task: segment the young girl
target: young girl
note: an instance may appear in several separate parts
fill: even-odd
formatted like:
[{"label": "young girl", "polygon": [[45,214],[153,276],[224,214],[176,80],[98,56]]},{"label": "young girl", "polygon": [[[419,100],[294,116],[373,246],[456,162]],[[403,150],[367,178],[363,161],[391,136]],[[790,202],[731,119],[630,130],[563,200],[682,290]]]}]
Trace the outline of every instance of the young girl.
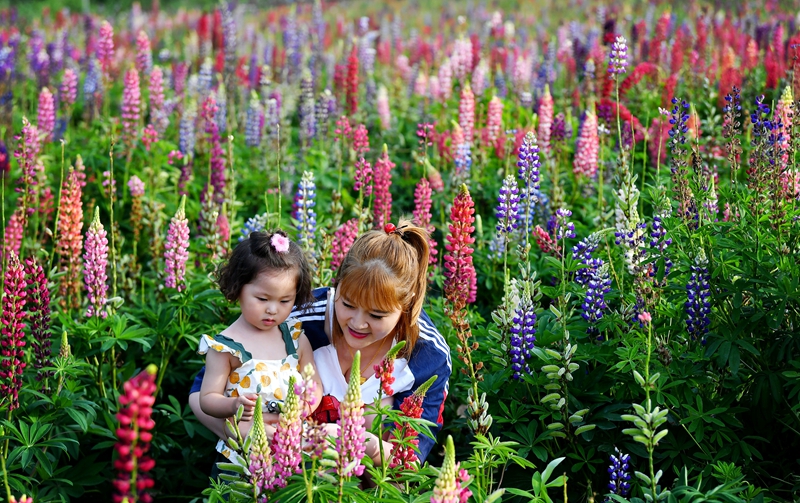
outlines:
[{"label": "young girl", "polygon": [[[256,398],[260,393],[264,407],[264,420],[268,429],[278,420],[279,405],[287,395],[290,376],[300,379],[300,370],[308,363],[314,364],[312,348],[296,319],[287,319],[295,306],[302,308],[313,302],[310,268],[301,249],[281,231],[270,233],[254,232],[234,248],[227,263],[219,269],[217,278],[221,292],[230,301],[239,301],[241,314],[236,321],[218,335],[201,337],[198,353],[206,355],[206,369],[200,392],[200,407],[204,413],[217,418],[233,417],[240,405],[245,407],[239,426],[243,436],[250,431]],[[236,455],[220,439],[216,449],[232,462],[238,462]],[[321,395],[322,386],[317,373],[317,404]]]}]

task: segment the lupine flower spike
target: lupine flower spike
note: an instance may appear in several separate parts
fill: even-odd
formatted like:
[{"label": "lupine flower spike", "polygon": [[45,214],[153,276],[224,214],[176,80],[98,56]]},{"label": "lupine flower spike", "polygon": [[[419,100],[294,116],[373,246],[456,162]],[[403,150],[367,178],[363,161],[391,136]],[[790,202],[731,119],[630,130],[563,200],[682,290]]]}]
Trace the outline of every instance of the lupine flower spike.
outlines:
[{"label": "lupine flower spike", "polygon": [[0,321],[2,328],[2,348],[0,352],[2,359],[0,363],[0,392],[10,412],[19,407],[18,397],[22,384],[21,376],[26,365],[24,361],[24,348],[26,344],[24,330],[25,325],[26,285],[23,267],[15,252],[11,251],[8,255],[4,290],[2,300],[2,317]]},{"label": "lupine flower spike", "polygon": [[107,314],[105,307],[107,300],[107,278],[108,255],[109,251],[107,233],[100,221],[99,212],[99,207],[95,207],[94,217],[86,234],[84,245],[84,277],[89,305],[86,315],[90,317],[95,316],[105,318]]},{"label": "lupine flower spike", "polygon": [[445,247],[447,251],[444,258],[445,276],[444,287],[445,297],[456,306],[463,306],[475,298],[471,290],[472,278],[476,275],[472,260],[473,249],[471,245],[476,239],[471,235],[475,232],[474,221],[474,204],[466,185],[462,184],[461,188],[454,201],[451,211],[451,219],[450,230]]},{"label": "lupine flower spike", "polygon": [[182,196],[180,206],[170,223],[166,240],[165,249],[165,286],[169,288],[176,288],[179,292],[185,289],[185,280],[186,264],[188,259],[189,241],[189,230],[188,221],[185,214],[185,207],[186,195]]},{"label": "lupine flower spike", "polygon": [[445,447],[445,457],[434,487],[431,503],[466,503],[468,499],[472,494],[470,490],[465,487],[471,478],[466,470],[459,470],[460,463],[456,463],[455,458],[455,450],[452,436],[448,436]]},{"label": "lupine flower spike", "polygon": [[[338,456],[336,471],[339,477],[361,476],[365,468],[361,461],[365,454],[365,432],[362,401],[360,374],[357,370],[351,373],[348,387],[344,398],[340,404],[340,418],[337,422],[339,429],[339,435],[336,441],[336,449]],[[351,369],[360,369],[360,352],[357,351],[353,358]]]},{"label": "lupine flower spike", "polygon": [[393,376],[394,368],[394,361],[397,357],[400,351],[405,347],[406,343],[405,341],[400,341],[389,350],[382,361],[373,367],[376,378],[380,380],[382,389],[386,396],[391,396],[395,394],[391,386],[395,380]]},{"label": "lupine flower spike", "polygon": [[270,444],[265,430],[263,418],[263,398],[259,393],[254,410],[253,425],[250,433],[251,443],[249,455],[250,459],[248,469],[250,473],[250,482],[255,488],[258,496],[269,490],[270,484],[273,477],[273,468]]},{"label": "lupine flower spike", "polygon": [[273,488],[281,488],[285,487],[290,476],[301,472],[300,463],[302,459],[301,453],[302,433],[302,412],[295,386],[296,382],[295,377],[290,376],[288,386],[289,391],[282,406],[278,425],[271,446],[274,458],[274,480],[272,484]]}]

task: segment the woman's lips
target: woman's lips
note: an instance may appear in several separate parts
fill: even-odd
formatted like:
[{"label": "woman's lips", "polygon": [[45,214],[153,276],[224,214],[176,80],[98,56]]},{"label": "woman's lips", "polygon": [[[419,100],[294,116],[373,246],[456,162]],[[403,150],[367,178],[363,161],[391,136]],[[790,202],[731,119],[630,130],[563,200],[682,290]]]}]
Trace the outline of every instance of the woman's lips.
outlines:
[{"label": "woman's lips", "polygon": [[367,333],[363,333],[355,331],[351,328],[348,327],[349,332],[351,336],[356,338],[358,339],[362,339],[366,338],[369,334]]}]

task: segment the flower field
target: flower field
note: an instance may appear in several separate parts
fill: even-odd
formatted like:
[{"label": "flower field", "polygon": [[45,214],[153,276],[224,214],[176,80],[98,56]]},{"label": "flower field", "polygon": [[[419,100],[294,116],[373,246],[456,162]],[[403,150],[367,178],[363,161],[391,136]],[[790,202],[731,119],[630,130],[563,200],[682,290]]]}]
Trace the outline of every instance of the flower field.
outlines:
[{"label": "flower field", "polygon": [[[262,8],[256,3],[145,2],[126,8],[100,2],[85,13],[57,6],[0,9],[0,169],[2,175],[2,334],[0,338],[0,499],[11,501],[186,501],[585,502],[741,502],[800,501],[800,119],[800,15],[779,1],[750,2],[719,10],[726,2],[567,2],[492,3],[316,2]],[[239,307],[222,296],[212,274],[234,245],[255,230],[283,228],[311,262],[314,287],[329,286],[356,236],[398,221],[405,216],[432,234],[427,312],[450,346],[453,366],[436,446],[423,463],[415,455],[416,436],[432,433],[420,410],[426,383],[397,409],[364,405],[355,378],[342,405],[342,439],[302,425],[314,405],[311,376],[292,384],[272,440],[259,419],[245,439],[233,423],[229,445],[251,463],[210,482],[217,436],[200,424],[188,405],[189,389],[204,360],[197,352],[201,335],[218,333],[239,317]],[[372,429],[394,443],[382,466],[364,455],[363,415],[384,414]],[[378,376],[391,375],[392,356],[375,367]]]}]

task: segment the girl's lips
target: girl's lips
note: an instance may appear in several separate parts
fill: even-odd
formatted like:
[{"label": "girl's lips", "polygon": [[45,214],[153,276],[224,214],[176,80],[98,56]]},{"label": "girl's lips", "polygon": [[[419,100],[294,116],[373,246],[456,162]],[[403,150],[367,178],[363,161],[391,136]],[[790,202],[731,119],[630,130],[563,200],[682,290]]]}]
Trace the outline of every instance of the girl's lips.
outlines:
[{"label": "girl's lips", "polygon": [[353,329],[348,327],[348,330],[351,336],[358,339],[362,339],[366,338],[369,334],[367,333],[363,333],[355,331]]},{"label": "girl's lips", "polygon": [[270,318],[266,318],[268,319],[262,319],[262,323],[265,325],[271,325],[275,324],[275,320]]}]

